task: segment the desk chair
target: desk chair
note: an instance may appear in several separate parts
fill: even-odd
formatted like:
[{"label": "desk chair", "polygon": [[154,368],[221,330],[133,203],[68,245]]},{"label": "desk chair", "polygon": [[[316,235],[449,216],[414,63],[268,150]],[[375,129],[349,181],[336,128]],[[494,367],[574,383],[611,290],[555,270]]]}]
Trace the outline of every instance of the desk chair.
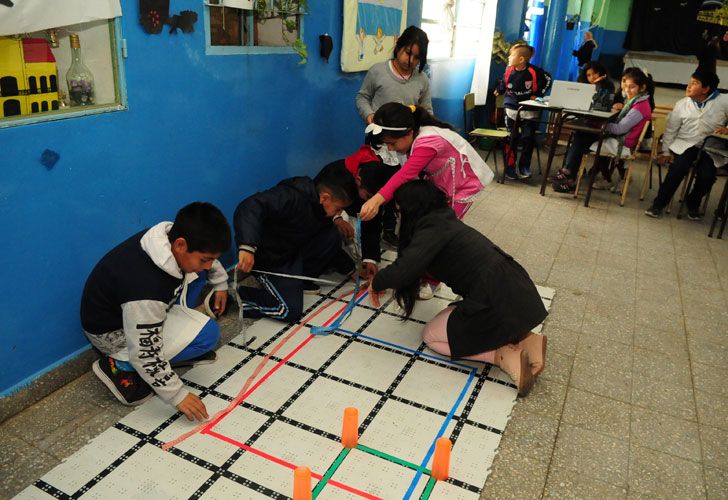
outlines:
[{"label": "desk chair", "polygon": [[708,236],[712,238],[718,220],[721,220],[721,224],[717,236],[718,239],[722,239],[728,217],[728,179],[726,179],[720,199],[715,211]]},{"label": "desk chair", "polygon": [[653,169],[656,165],[658,173],[658,188],[662,183],[662,166],[657,162],[657,158],[660,154],[661,150],[660,146],[666,125],[666,116],[655,116],[653,115],[651,119],[652,125],[652,146],[649,154],[639,153],[637,154],[640,159],[648,161],[648,163],[639,198],[640,201],[644,200],[647,190],[652,188],[653,173]]},{"label": "desk chair", "polygon": [[[463,129],[471,138],[471,143],[477,142],[482,138],[486,138],[493,141],[493,146],[488,152],[484,160],[487,162],[490,156],[496,149],[500,147],[502,155],[504,173],[507,166],[506,147],[510,139],[510,135],[504,126],[495,129],[479,128],[474,128],[475,93],[469,93],[464,96],[463,103],[463,112],[464,125]],[[496,96],[496,109],[503,109],[503,96]],[[494,154],[495,173],[496,179],[499,177],[498,170],[497,154]]]},{"label": "desk chair", "polygon": [[[637,151],[650,125],[649,119],[644,125],[634,150],[630,151],[630,156],[619,158],[612,154],[602,152],[599,156],[610,158],[610,168],[620,159],[625,162],[625,170],[624,182],[621,193],[620,200],[620,206],[623,206],[631,177],[632,167],[633,161],[638,160]],[[581,180],[587,168],[587,161],[593,164],[595,153],[590,151],[588,155],[584,154],[577,176],[577,180],[574,195],[575,199],[578,195]]]}]

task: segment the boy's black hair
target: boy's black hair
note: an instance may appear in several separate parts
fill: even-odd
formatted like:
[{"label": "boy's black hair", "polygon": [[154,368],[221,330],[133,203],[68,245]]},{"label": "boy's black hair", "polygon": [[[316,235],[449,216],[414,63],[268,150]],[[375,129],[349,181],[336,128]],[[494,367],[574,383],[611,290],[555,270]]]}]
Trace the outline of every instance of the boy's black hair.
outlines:
[{"label": "boy's black hair", "polygon": [[429,41],[427,34],[421,29],[415,26],[408,26],[397,39],[393,52],[393,58],[397,59],[398,52],[403,48],[416,44],[419,48],[419,72],[423,71],[427,62],[427,52]]},{"label": "boy's black hair", "polygon": [[405,136],[411,129],[414,133],[415,138],[422,126],[433,126],[446,129],[455,130],[455,127],[447,123],[437,119],[424,108],[418,105],[414,107],[414,111],[408,106],[395,102],[390,102],[382,105],[374,114],[373,123],[389,127],[406,128],[406,130],[399,131],[393,130],[383,130],[381,133],[367,138],[368,143],[375,148],[382,144],[384,138],[397,138]]},{"label": "boy's black hair", "polygon": [[358,174],[360,178],[362,188],[372,195],[378,192],[396,172],[396,167],[373,161],[373,162],[362,163],[359,167]]},{"label": "boy's black hair", "polygon": [[334,162],[325,166],[315,177],[314,181],[317,191],[325,190],[329,192],[334,199],[350,204],[359,197],[354,176],[348,171],[342,162]]},{"label": "boy's black hair", "polygon": [[577,79],[578,82],[583,83],[589,83],[586,74],[589,69],[595,72],[599,75],[606,75],[607,78],[609,78],[608,72],[605,66],[601,63],[597,61],[589,61],[583,66]]},{"label": "boy's black hair", "polygon": [[702,86],[710,88],[711,93],[717,89],[720,81],[716,73],[699,69],[694,72],[690,77],[701,82]]},{"label": "boy's black hair", "polygon": [[182,237],[187,243],[187,252],[196,252],[223,253],[231,247],[231,233],[229,224],[220,210],[212,204],[205,202],[193,202],[180,209],[168,234],[168,238],[171,243]]}]

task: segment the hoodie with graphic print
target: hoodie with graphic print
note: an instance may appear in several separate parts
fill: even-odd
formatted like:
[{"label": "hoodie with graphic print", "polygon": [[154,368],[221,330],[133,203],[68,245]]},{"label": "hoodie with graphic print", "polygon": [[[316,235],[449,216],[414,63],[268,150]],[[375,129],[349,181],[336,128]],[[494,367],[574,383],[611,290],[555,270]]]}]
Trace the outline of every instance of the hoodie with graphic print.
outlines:
[{"label": "hoodie with graphic print", "polygon": [[[179,267],[172,253],[168,235],[173,222],[163,222],[132,236],[107,253],[97,264],[91,273],[84,288],[81,303],[81,320],[83,328],[92,344],[107,356],[126,350],[130,363],[140,375],[164,401],[175,406],[185,398],[188,392],[163,355],[162,328],[167,316],[167,312],[182,291],[184,282],[196,279],[197,275],[193,273],[186,276]],[[207,279],[215,290],[225,290],[227,286],[227,273],[217,259],[213,264]]]}]

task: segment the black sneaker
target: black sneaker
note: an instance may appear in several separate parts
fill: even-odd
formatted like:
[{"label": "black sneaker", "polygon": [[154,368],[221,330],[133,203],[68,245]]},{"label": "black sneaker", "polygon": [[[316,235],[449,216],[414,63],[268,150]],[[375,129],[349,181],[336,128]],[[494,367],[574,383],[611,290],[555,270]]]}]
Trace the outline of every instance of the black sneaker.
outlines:
[{"label": "black sneaker", "polygon": [[215,351],[210,351],[201,355],[191,359],[174,362],[170,362],[171,368],[192,367],[202,365],[211,364],[215,362],[217,357]]},{"label": "black sneaker", "polygon": [[303,283],[303,293],[306,294],[318,294],[322,291],[321,290],[320,286],[314,282],[306,280],[304,280]]},{"label": "black sneaker", "polygon": [[108,356],[105,356],[93,363],[92,368],[95,374],[121,403],[127,406],[136,406],[141,404],[155,394],[149,385],[143,381],[137,372],[122,371],[118,368],[114,359]]},{"label": "black sneaker", "polygon": [[394,230],[389,229],[385,229],[382,234],[382,240],[386,243],[392,247],[397,248],[399,243],[398,235],[396,234]]},{"label": "black sneaker", "polygon": [[693,210],[689,208],[688,207],[687,214],[687,218],[694,221],[698,221],[702,220],[703,216],[699,210]]},{"label": "black sneaker", "polygon": [[646,215],[653,218],[657,218],[661,217],[663,210],[664,209],[660,208],[653,204],[653,205],[644,212],[645,214]]}]

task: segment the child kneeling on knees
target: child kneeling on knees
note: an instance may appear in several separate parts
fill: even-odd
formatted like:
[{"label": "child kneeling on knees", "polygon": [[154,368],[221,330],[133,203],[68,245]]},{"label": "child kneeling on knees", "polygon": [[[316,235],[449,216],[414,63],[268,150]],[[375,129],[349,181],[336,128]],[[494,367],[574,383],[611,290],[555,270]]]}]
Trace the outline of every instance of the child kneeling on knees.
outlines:
[{"label": "child kneeling on knees", "polygon": [[416,180],[402,185],[394,195],[401,217],[399,254],[394,263],[378,272],[370,284],[369,291],[375,306],[379,307],[379,295],[386,289],[394,289],[396,298],[408,318],[411,314],[416,300],[420,276],[426,272],[450,286],[463,299],[444,309],[425,325],[421,336],[428,347],[437,353],[453,357],[487,362],[500,367],[513,379],[520,397],[528,394],[537,376],[543,371],[545,362],[546,337],[531,332],[548,314],[536,288],[525,270],[511,257],[476,230],[458,220],[444,193],[428,181]]},{"label": "child kneeling on knees", "polygon": [[155,393],[164,401],[174,406],[189,419],[202,421],[208,418],[205,406],[198,396],[183,387],[182,381],[172,368],[212,362],[216,359],[214,349],[220,335],[218,324],[203,314],[187,307],[197,305],[203,287],[208,280],[213,285],[212,307],[218,315],[224,312],[227,299],[227,273],[217,259],[231,245],[231,232],[225,217],[216,207],[208,203],[196,202],[181,208],[173,222],[162,222],[131,237],[110,251],[98,262],[86,282],[81,301],[81,321],[87,338],[103,357],[93,364],[93,371],[121,403],[130,406],[140,404]]},{"label": "child kneeling on knees", "polygon": [[265,191],[254,194],[241,202],[236,209],[234,216],[235,238],[238,249],[238,269],[246,273],[253,272],[262,288],[242,286],[237,290],[243,305],[244,314],[249,317],[266,317],[291,322],[299,320],[303,311],[303,293],[318,293],[319,289],[313,281],[262,273],[254,271],[316,278],[330,268],[343,273],[353,271],[354,262],[343,250],[341,237],[332,220],[358,197],[355,177],[339,162],[325,166],[314,179],[304,176],[290,178]]}]

